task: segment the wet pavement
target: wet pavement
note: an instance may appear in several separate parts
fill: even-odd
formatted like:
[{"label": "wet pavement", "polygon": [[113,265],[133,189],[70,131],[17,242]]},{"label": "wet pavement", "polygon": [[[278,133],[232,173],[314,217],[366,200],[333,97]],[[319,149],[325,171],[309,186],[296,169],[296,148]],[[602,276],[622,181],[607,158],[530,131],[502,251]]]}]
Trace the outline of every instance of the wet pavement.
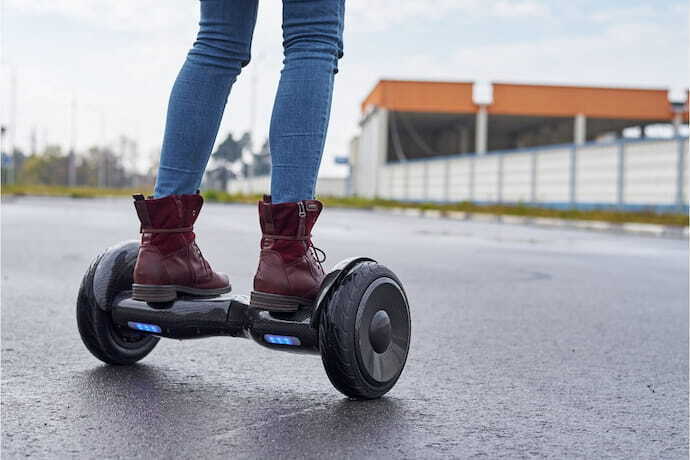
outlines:
[{"label": "wet pavement", "polygon": [[[163,340],[138,366],[110,368],[93,358],[80,341],[75,320],[75,297],[83,273],[96,253],[118,241],[137,237],[138,225],[130,201],[122,199],[17,198],[2,202],[2,458],[297,458],[601,457],[688,458],[688,241],[684,240],[412,217],[351,210],[326,210],[315,232],[315,244],[328,252],[328,266],[350,255],[369,255],[393,269],[403,281],[411,302],[413,335],[407,366],[397,386],[381,401],[348,401],[330,385],[319,357],[275,353],[246,340],[225,338],[185,341]],[[197,226],[200,247],[216,269],[231,273],[235,293],[248,292],[258,256],[258,225],[254,206],[207,204]]]}]

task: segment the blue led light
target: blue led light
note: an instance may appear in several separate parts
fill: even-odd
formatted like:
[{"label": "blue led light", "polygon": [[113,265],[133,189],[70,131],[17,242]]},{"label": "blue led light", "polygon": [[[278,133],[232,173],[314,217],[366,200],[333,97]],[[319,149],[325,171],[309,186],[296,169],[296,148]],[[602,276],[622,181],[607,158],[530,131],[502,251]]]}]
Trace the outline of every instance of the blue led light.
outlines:
[{"label": "blue led light", "polygon": [[161,329],[159,326],[151,324],[135,322],[128,322],[128,326],[133,329],[135,329],[141,331],[155,333],[161,333]]},{"label": "blue led light", "polygon": [[264,339],[267,343],[274,344],[285,345],[298,346],[302,344],[298,337],[288,336],[275,335],[269,334],[264,334]]}]

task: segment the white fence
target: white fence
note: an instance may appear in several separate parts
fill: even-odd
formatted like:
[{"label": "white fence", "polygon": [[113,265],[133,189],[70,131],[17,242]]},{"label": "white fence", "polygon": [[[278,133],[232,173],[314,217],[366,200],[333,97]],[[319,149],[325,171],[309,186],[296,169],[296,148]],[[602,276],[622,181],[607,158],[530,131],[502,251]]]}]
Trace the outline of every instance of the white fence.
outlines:
[{"label": "white fence", "polygon": [[[270,194],[270,176],[259,176],[252,178],[242,178],[231,180],[228,184],[228,193],[257,194]],[[347,191],[347,178],[338,178],[320,177],[317,181],[317,196],[332,196],[341,197],[346,195]]]},{"label": "white fence", "polygon": [[543,204],[568,207],[576,206],[663,207],[686,208],[688,177],[688,138],[659,140],[622,140],[604,144],[595,143],[578,146],[573,145],[490,153],[483,155],[460,155],[386,164],[379,166],[375,195],[386,199],[445,202],[470,201],[482,203],[510,203]]}]

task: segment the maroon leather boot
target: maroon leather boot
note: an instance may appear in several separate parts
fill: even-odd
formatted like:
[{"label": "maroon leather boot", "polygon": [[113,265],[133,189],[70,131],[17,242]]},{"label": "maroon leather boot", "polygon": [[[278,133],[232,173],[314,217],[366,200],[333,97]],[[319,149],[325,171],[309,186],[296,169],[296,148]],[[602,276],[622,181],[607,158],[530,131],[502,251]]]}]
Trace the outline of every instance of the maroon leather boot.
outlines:
[{"label": "maroon leather boot", "polygon": [[203,197],[197,193],[193,195],[173,195],[158,199],[145,199],[143,195],[134,195],[134,203],[141,225],[141,243],[134,271],[133,299],[151,302],[162,302],[174,300],[179,292],[199,296],[212,296],[230,292],[231,286],[227,275],[214,272],[204,258],[195,242],[193,226],[203,205]]},{"label": "maroon leather boot", "polygon": [[[251,294],[250,303],[254,307],[277,312],[288,312],[295,311],[301,307],[311,307],[319,290],[324,273],[321,263],[325,258],[323,252],[312,245],[311,238],[311,231],[323,207],[321,202],[313,199],[290,203],[272,204],[270,196],[266,196],[258,204],[259,215],[262,232],[260,260],[254,280],[254,289]],[[317,252],[324,256],[320,261],[317,257]]]}]

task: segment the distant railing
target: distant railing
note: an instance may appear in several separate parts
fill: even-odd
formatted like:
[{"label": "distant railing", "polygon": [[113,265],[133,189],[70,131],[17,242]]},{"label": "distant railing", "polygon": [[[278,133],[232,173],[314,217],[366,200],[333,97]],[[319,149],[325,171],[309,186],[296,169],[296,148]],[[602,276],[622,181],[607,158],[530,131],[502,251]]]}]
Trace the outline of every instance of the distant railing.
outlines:
[{"label": "distant railing", "polygon": [[483,155],[469,154],[421,159],[381,165],[377,174],[376,195],[381,198],[410,201],[500,203],[519,203],[557,207],[578,208],[608,207],[673,209],[687,212],[688,160],[688,137],[669,139],[616,140],[611,142],[527,148],[518,150],[491,152]]}]

